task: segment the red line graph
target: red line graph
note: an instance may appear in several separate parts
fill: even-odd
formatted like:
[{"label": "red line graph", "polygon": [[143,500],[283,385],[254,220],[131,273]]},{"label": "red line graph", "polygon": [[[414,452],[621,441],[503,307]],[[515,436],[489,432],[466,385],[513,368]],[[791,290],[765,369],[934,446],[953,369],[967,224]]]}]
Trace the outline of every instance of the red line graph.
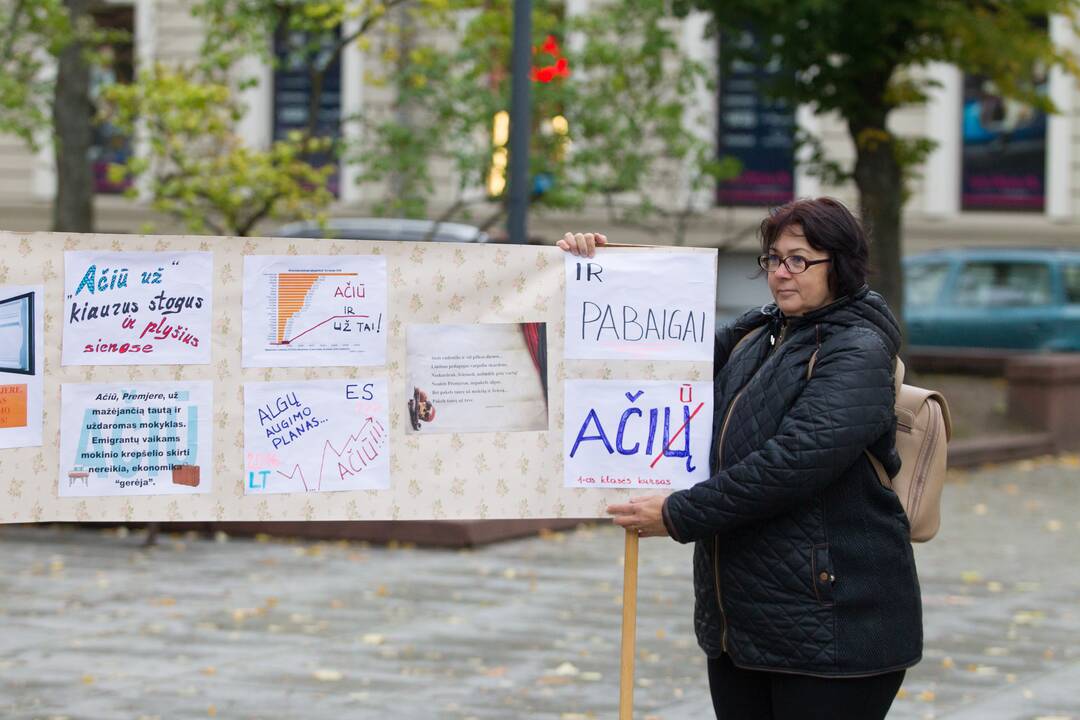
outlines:
[{"label": "red line graph", "polygon": [[368,315],[335,315],[337,316],[332,316],[313,326],[307,329],[290,339],[285,339],[275,344],[284,345],[288,345],[297,340],[304,335],[333,320],[338,319],[359,319],[368,318]]},{"label": "red line graph", "polygon": [[[334,455],[340,458],[344,451],[354,442],[360,439],[369,426],[373,426],[381,432],[385,432],[383,425],[369,416],[362,427],[354,433],[349,435],[342,445],[342,450],[338,451],[330,440],[326,440],[323,446],[318,479],[318,484],[315,489],[321,491],[322,477],[325,465],[327,450],[333,451]],[[295,464],[292,473],[286,473],[280,470],[276,472],[288,479],[293,479],[298,472],[306,492],[311,490],[307,483],[300,465]]]},{"label": "red line graph", "polygon": [[664,454],[679,436],[704,405],[705,403],[701,402],[694,410],[687,419],[670,439],[668,443],[653,460],[650,465],[650,468],[654,468],[657,463]]}]

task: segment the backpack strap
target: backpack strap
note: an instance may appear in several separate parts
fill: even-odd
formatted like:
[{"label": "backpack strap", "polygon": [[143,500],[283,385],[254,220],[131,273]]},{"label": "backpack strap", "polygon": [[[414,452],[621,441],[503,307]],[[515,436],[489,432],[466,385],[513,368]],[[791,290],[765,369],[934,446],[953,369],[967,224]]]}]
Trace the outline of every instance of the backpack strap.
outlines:
[{"label": "backpack strap", "polygon": [[759,325],[746,333],[743,337],[738,340],[729,353],[729,360],[741,346],[745,344],[759,333],[765,326],[763,325]]}]

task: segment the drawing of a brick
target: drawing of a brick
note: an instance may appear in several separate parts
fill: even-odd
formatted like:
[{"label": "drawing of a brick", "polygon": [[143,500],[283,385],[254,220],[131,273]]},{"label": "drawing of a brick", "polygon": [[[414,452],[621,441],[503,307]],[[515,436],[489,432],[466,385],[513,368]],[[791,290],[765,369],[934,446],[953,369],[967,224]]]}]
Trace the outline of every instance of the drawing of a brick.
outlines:
[{"label": "drawing of a brick", "polygon": [[193,487],[198,487],[200,483],[200,470],[199,466],[191,465],[177,465],[172,467],[172,480],[173,484],[188,486]]}]

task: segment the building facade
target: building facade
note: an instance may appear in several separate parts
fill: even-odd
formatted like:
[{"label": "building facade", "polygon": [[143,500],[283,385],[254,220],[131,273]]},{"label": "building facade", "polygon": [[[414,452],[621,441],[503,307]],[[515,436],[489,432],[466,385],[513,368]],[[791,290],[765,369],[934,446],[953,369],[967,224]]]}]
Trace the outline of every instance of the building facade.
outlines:
[{"label": "building facade", "polygon": [[[937,145],[914,179],[905,217],[908,250],[959,243],[1080,244],[1080,98],[1076,81],[1055,68],[1039,80],[1061,114],[1047,116],[996,96],[991,85],[942,63],[923,70],[938,83],[927,104],[894,112],[890,122],[895,132],[931,138]],[[828,157],[849,165],[855,154],[845,127],[837,117],[771,103],[756,91],[769,69],[734,67],[718,80],[719,93],[701,89],[693,103],[711,110],[699,132],[715,141],[718,152],[737,155],[744,163],[743,176],[694,201],[704,210],[688,225],[688,243],[745,247],[763,207],[794,197],[830,194],[854,205],[857,200],[853,185],[829,186],[808,173],[793,140],[796,129],[819,139]],[[130,30],[134,42],[112,52],[113,66],[102,72],[102,80],[126,79],[151,62],[193,60],[198,52],[203,33],[186,0],[107,0],[94,10],[99,23]],[[0,137],[0,225],[15,229],[45,229],[56,180],[51,147],[47,141],[34,153],[13,137]],[[264,145],[304,120],[308,95],[303,78],[250,59],[240,71],[259,80],[244,96],[249,108],[239,132],[252,144]],[[331,73],[319,112],[331,121],[390,104],[389,90],[364,82],[373,59],[351,46]],[[99,193],[98,224],[101,230],[135,230],[128,224],[148,213],[146,200],[126,200],[117,194],[125,188],[109,186],[102,167],[140,149],[137,142],[110,134],[107,127],[99,131],[94,150]],[[631,242],[657,240],[649,230],[613,227],[600,208],[570,215],[532,217],[531,233],[555,236],[567,228],[606,229]],[[705,38],[706,17],[698,14],[681,21],[682,50],[719,72],[718,47],[737,38]],[[358,168],[346,162],[335,176],[336,215],[363,215],[369,199],[356,180]],[[1080,51],[1080,43],[1064,20],[1051,17],[1047,28],[1056,43]],[[567,0],[567,14],[585,12],[590,0]],[[341,133],[353,132],[349,123],[337,123]],[[450,173],[449,168],[435,168],[435,175]]]}]

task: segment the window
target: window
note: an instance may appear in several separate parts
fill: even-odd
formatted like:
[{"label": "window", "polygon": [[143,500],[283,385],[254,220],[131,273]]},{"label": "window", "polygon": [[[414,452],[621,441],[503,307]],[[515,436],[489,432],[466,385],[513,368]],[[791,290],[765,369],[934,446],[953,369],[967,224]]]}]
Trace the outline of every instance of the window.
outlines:
[{"label": "window", "polygon": [[[99,61],[91,65],[89,94],[95,113],[104,89],[111,85],[132,83],[134,78],[134,11],[132,7],[104,7],[91,13],[93,20],[98,29],[111,31],[112,37],[109,42],[98,47]],[[132,139],[107,121],[95,119],[93,123],[91,147],[89,151],[93,177],[94,191],[101,194],[121,194],[129,188],[132,182],[129,177],[120,182],[110,180],[108,171],[111,164],[121,165],[127,162],[133,153]]]},{"label": "window", "polygon": [[[274,37],[275,67],[273,82],[273,140],[285,139],[290,132],[311,130],[313,137],[330,138],[336,142],[341,139],[341,87],[342,75],[340,54],[335,51],[342,30],[338,27],[319,37],[311,37],[302,32],[283,29],[276,32]],[[315,167],[337,164],[336,149],[313,153],[302,158]],[[328,189],[336,196],[340,192],[340,173],[335,171],[328,180]],[[321,84],[312,84],[312,72],[321,75]]]},{"label": "window", "polygon": [[1025,262],[983,261],[967,263],[962,267],[955,295],[956,305],[971,307],[1024,307],[1050,304],[1052,298],[1050,266],[1044,263]]},{"label": "window", "polygon": [[1065,265],[1063,269],[1064,283],[1066,302],[1070,304],[1080,304],[1080,265]]},{"label": "window", "polygon": [[937,262],[935,263],[921,263],[909,265],[905,269],[905,302],[911,306],[927,306],[935,304],[940,296],[941,289],[948,274],[950,266],[947,262]]},{"label": "window", "polygon": [[[795,113],[785,101],[769,97],[764,88],[779,74],[766,59],[767,47],[755,33],[722,32],[720,36],[720,58],[717,129],[718,157],[735,157],[741,163],[742,171],[738,177],[719,183],[716,193],[717,205],[766,206],[786,203],[794,198]],[[750,62],[738,56],[744,52],[761,57],[758,62]]]}]

